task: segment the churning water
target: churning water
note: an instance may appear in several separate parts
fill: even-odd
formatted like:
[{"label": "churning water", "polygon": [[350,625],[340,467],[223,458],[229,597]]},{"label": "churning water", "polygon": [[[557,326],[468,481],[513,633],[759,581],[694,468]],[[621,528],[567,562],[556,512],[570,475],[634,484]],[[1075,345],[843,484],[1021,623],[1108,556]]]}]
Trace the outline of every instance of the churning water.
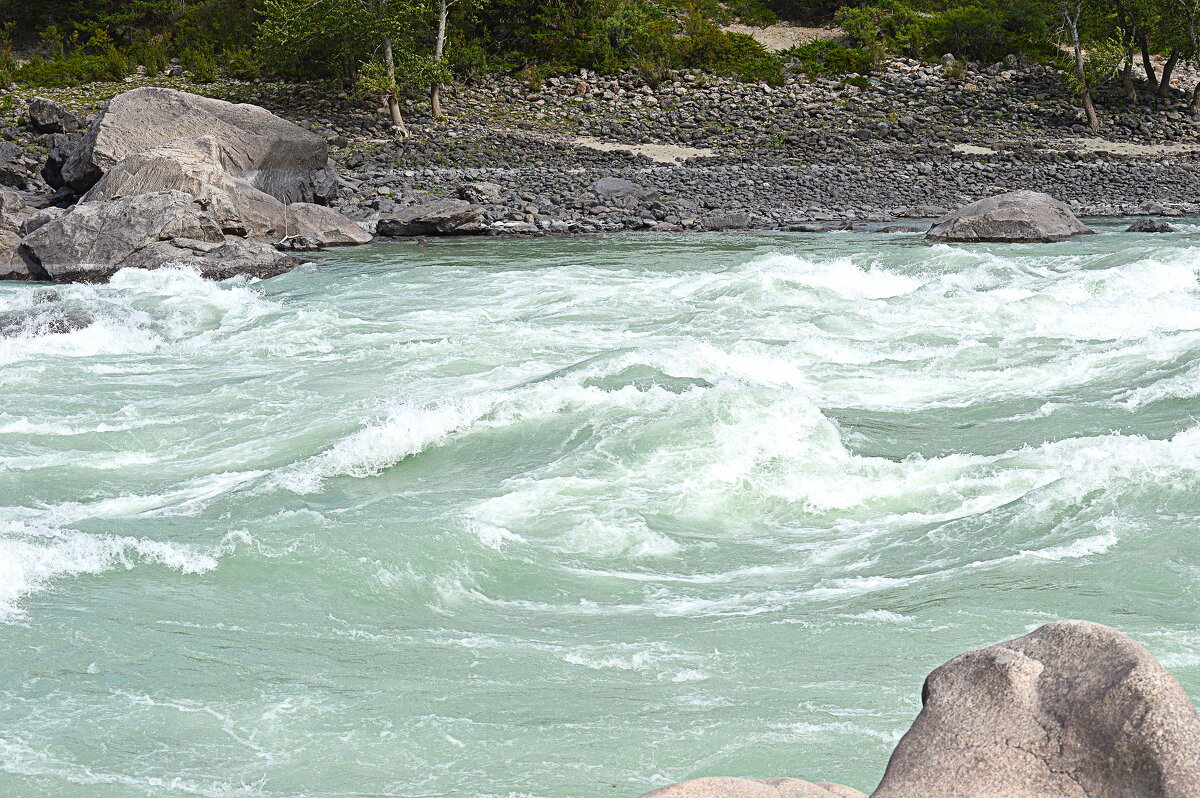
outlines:
[{"label": "churning water", "polygon": [[[123,271],[109,285],[62,287],[62,301],[95,312],[97,323],[81,331],[0,340],[0,796],[90,798],[141,796],[628,796],[693,775],[798,776],[873,788],[895,743],[917,712],[922,678],[950,656],[1066,616],[1112,624],[1140,639],[1196,694],[1200,693],[1200,226],[1153,237],[1111,233],[1045,246],[929,246],[916,237],[853,234],[630,237],[383,246],[335,254],[328,263],[261,283],[207,283],[185,270]],[[34,288],[0,287],[0,311],[29,305]]]}]

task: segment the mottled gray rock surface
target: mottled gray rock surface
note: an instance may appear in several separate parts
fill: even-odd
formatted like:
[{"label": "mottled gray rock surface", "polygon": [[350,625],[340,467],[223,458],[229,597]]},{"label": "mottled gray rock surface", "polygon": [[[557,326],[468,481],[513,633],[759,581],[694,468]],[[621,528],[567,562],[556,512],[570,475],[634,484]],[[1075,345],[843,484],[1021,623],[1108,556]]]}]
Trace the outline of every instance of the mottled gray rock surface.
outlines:
[{"label": "mottled gray rock surface", "polygon": [[1143,233],[1169,233],[1177,231],[1170,223],[1157,219],[1146,218],[1133,222],[1126,230],[1126,232]]},{"label": "mottled gray rock surface", "polygon": [[[1082,620],[1050,623],[1025,636],[962,654],[934,671],[924,683],[921,713],[894,751],[882,781],[870,798],[1200,798],[1200,716],[1175,678],[1142,646],[1112,628]],[[682,782],[647,793],[643,798],[863,798],[863,793],[840,785],[791,779],[748,779],[711,777]]]},{"label": "mottled gray rock surface", "polygon": [[1078,620],[1047,624],[1026,636],[963,654],[931,673],[923,689],[923,710],[894,751],[884,777],[873,798],[1193,798],[1200,795],[1200,718],[1179,683],[1148,651],[1128,637],[1109,627]]},{"label": "mottled gray rock surface", "polygon": [[151,244],[177,237],[216,242],[225,241],[218,224],[196,204],[190,195],[177,191],[164,191],[105,201],[84,203],[73,207],[69,212],[44,224],[24,239],[19,250],[36,264],[49,279],[56,281],[101,281],[124,266],[147,266],[144,250]]},{"label": "mottled gray rock surface", "polygon": [[1076,235],[1093,232],[1079,221],[1069,207],[1047,194],[1030,191],[1016,191],[976,201],[941,218],[927,233],[928,240],[944,242],[1048,242],[1061,241]]},{"label": "mottled gray rock surface", "polygon": [[441,199],[416,204],[402,208],[377,222],[376,231],[379,235],[395,237],[434,235],[456,235],[479,233],[479,214],[468,201],[455,199]]},{"label": "mottled gray rock surface", "polygon": [[246,179],[255,187],[285,203],[300,201],[327,203],[336,194],[336,179],[324,139],[257,106],[232,103],[159,87],[142,87],[114,97],[91,125],[81,143],[61,167],[66,184],[79,193],[87,191],[110,169],[127,156],[151,150],[176,139],[210,135],[220,141],[227,160],[223,165],[234,176]]}]

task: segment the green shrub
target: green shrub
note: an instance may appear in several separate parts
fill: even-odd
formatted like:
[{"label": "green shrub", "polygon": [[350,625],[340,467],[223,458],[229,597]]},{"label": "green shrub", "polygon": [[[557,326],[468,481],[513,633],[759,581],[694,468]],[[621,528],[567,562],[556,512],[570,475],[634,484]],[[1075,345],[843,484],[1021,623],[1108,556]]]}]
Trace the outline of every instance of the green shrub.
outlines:
[{"label": "green shrub", "polygon": [[748,82],[765,82],[772,85],[783,85],[785,77],[780,59],[768,51],[750,35],[727,32],[712,24],[693,22],[684,38],[679,43],[679,61],[682,66],[702,69]]},{"label": "green shrub", "polygon": [[1054,51],[1050,43],[1050,24],[1045,13],[1036,3],[1019,2],[1001,6],[971,5],[948,9],[921,19],[913,35],[916,54],[928,58],[935,58],[945,53],[952,53],[967,60],[996,61],[1011,53],[1022,52],[1033,55],[1045,55]]},{"label": "green shrub", "polygon": [[759,27],[767,27],[776,23],[779,19],[778,15],[761,0],[741,0],[731,5],[738,20],[748,25]]},{"label": "green shrub", "polygon": [[818,40],[792,48],[780,54],[785,60],[808,75],[824,75],[865,74],[871,72],[872,62],[869,53],[862,47],[849,47],[832,40]]},{"label": "green shrub", "polygon": [[147,75],[157,75],[166,69],[168,65],[168,58],[164,47],[159,42],[146,39],[136,41],[125,51],[129,62],[134,65],[140,65],[145,68]]},{"label": "green shrub", "polygon": [[78,48],[61,59],[45,60],[36,56],[13,71],[13,76],[17,82],[46,87],[68,87],[82,83],[97,82],[115,82],[123,80],[129,73],[129,65],[125,58],[113,45],[109,44],[99,54],[89,54]]},{"label": "green shrub", "polygon": [[206,84],[215,82],[217,78],[216,59],[212,47],[202,47],[185,50],[180,56],[180,61],[183,68],[188,71],[193,82],[200,84]]},{"label": "green shrub", "polygon": [[261,76],[261,66],[254,53],[250,48],[240,47],[222,53],[223,71],[232,79],[250,81]]}]

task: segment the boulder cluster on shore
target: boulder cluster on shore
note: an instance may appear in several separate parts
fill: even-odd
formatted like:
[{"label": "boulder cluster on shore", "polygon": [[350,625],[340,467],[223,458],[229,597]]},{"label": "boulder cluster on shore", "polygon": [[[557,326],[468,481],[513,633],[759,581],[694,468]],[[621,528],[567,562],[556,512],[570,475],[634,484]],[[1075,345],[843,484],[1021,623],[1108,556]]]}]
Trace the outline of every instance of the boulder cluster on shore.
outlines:
[{"label": "boulder cluster on shore", "polygon": [[[1097,623],[1063,621],[1048,624],[1025,636],[962,654],[931,673],[922,688],[922,711],[897,746],[873,798],[1195,798],[1200,795],[1200,716],[1178,682],[1148,651],[1120,632]],[[747,779],[710,776],[660,788],[643,798],[867,798],[862,792],[843,785],[792,778]]]},{"label": "boulder cluster on shore", "polygon": [[[894,58],[863,88],[835,78],[790,77],[785,85],[747,84],[695,72],[676,72],[651,85],[633,75],[601,76],[586,72],[531,85],[500,75],[447,91],[445,121],[416,117],[411,138],[398,138],[380,114],[342,93],[312,87],[246,83],[187,87],[237,101],[233,104],[151,84],[109,97],[113,89],[47,91],[49,98],[13,93],[23,111],[0,131],[0,183],[12,189],[0,197],[0,236],[9,247],[67,207],[82,230],[101,202],[129,202],[131,218],[145,210],[134,196],[175,189],[193,197],[221,230],[221,236],[193,227],[146,232],[159,243],[112,263],[141,266],[168,252],[213,272],[213,248],[261,263],[248,271],[265,276],[297,262],[305,250],[366,241],[368,236],[529,235],[608,232],[765,229],[809,232],[899,221],[885,230],[920,231],[952,209],[989,196],[1022,189],[1050,194],[1079,216],[1200,214],[1200,122],[1179,102],[1151,96],[1107,119],[1103,139],[1090,138],[1051,69],[1014,60],[955,71],[945,66]],[[271,155],[262,174],[235,151],[252,137],[284,141],[289,165]],[[322,184],[312,195],[280,194],[261,184],[267,174],[295,172]],[[150,124],[115,160],[92,140],[114,139],[145,121]],[[54,231],[67,232],[62,221],[25,247],[25,270]],[[10,255],[0,270],[19,277],[22,269]],[[1148,233],[1168,229],[1156,219],[1137,228]],[[187,110],[174,125],[172,102]],[[287,251],[282,257],[262,249],[277,244]],[[104,269],[88,269],[89,279],[102,279]],[[247,119],[272,119],[262,130]],[[245,218],[228,216],[232,202]],[[72,250],[45,257],[76,257]]]}]

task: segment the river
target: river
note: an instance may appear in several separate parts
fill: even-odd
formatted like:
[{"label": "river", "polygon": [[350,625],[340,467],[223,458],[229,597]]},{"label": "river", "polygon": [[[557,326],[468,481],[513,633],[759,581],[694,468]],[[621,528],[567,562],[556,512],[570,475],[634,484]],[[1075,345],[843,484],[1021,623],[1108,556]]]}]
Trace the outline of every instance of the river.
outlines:
[{"label": "river", "polygon": [[[60,287],[61,301],[93,312],[97,322],[73,333],[0,338],[0,797],[117,798],[152,796],[623,798],[697,775],[796,776],[872,789],[918,708],[924,675],[954,655],[1066,617],[1109,623],[1134,636],[1200,696],[1200,225],[1157,237],[1124,234],[1108,223],[1098,235],[1047,246],[930,246],[915,236],[858,233],[652,236],[370,245],[265,282],[207,283],[186,270],[120,271],[109,285]],[[33,288],[0,284],[0,311],[29,305]]]}]

